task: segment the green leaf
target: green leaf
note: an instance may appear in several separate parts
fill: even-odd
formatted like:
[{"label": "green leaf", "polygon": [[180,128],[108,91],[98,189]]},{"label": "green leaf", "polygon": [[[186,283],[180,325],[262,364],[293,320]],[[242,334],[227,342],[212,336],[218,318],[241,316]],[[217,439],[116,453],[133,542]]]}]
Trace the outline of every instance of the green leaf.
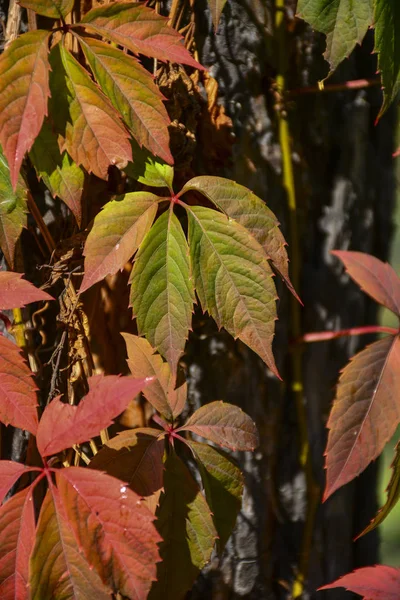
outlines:
[{"label": "green leaf", "polygon": [[179,221],[173,212],[173,204],[169,209],[161,215],[146,236],[136,257],[131,277],[131,304],[140,335],[145,335],[151,345],[159,351],[167,360],[175,377],[179,359],[184,349],[190,327],[194,298],[194,291],[189,269],[188,245]]},{"label": "green leaf", "polygon": [[240,339],[259,355],[277,377],[279,377],[272,351],[272,342],[274,334],[274,323],[276,319],[276,291],[270,266],[262,248],[249,232],[238,223],[222,214],[208,208],[197,206],[186,207],[189,221],[189,246],[196,291],[204,311],[208,311],[219,327],[223,327],[233,336]]},{"label": "green leaf", "polygon": [[208,505],[198,486],[179,457],[172,451],[168,457],[165,466],[164,484],[165,492],[162,496],[160,506],[157,512],[158,519],[156,523],[157,528],[163,540],[160,547],[162,562],[157,565],[157,581],[153,584],[149,596],[149,600],[181,600],[193,584],[200,571],[210,559],[217,533],[214,526]]},{"label": "green leaf", "polygon": [[150,192],[134,192],[119,196],[106,204],[94,219],[93,226],[87,238],[84,251],[85,259],[85,273],[80,289],[81,293],[109,274],[113,274],[122,269],[136,251],[150,228],[156,215],[159,198]]},{"label": "green leaf", "polygon": [[298,16],[304,19],[315,29],[326,34],[326,49],[324,56],[330,65],[330,72],[334,71],[344,58],[349,56],[356,44],[361,43],[369,27],[373,21],[373,0],[299,0],[297,8]]},{"label": "green leaf", "polygon": [[152,76],[140,65],[136,59],[126,54],[120,50],[93,38],[85,38],[79,37],[79,41],[93,74],[102,90],[108,97],[115,108],[121,115],[140,147],[144,146],[155,155],[159,156],[167,162],[173,164],[173,158],[169,148],[169,135],[168,128],[170,120],[163,102],[163,96],[154,82]]},{"label": "green leaf", "polygon": [[229,217],[235,220],[248,230],[263,248],[274,268],[281,276],[289,289],[298,300],[299,298],[290,280],[288,266],[288,258],[286,250],[286,242],[279,228],[279,222],[274,214],[265,204],[262,200],[247,188],[231,180],[222,177],[200,176],[192,179],[186,183],[181,193],[191,190],[197,191],[204,195]]},{"label": "green leaf", "polygon": [[81,226],[82,212],[81,201],[82,197],[85,175],[83,171],[70,157],[67,152],[60,153],[59,147],[57,141],[57,137],[53,131],[49,121],[45,120],[41,130],[34,144],[30,153],[30,158],[38,176],[43,180],[53,197],[57,196],[64,201],[75,217],[79,227]]},{"label": "green leaf", "polygon": [[88,172],[92,172],[102,179],[107,179],[110,165],[123,168],[132,158],[129,136],[122,123],[119,115],[98,87],[91,79],[88,73],[62,45],[58,44],[51,50],[50,59],[52,70],[50,85],[52,96],[52,109],[51,113],[57,132],[61,137],[60,151],[66,150],[77,164],[83,166]]},{"label": "green leaf", "polygon": [[65,17],[73,10],[74,0],[19,0],[19,4],[24,7],[32,10],[41,15],[51,18],[58,19]]},{"label": "green leaf", "polygon": [[168,363],[164,362],[159,354],[158,355],[147,340],[131,334],[123,333],[122,335],[126,343],[128,358],[127,362],[131,372],[134,377],[155,377],[154,381],[144,388],[142,393],[154,408],[169,420],[172,420],[181,414],[185,404],[187,395],[187,387],[186,382],[175,390],[175,382],[176,378],[172,376],[171,370]]},{"label": "green leaf", "polygon": [[26,226],[27,218],[26,214],[27,210],[26,205],[26,189],[21,176],[19,176],[15,193],[12,187],[9,168],[6,160],[0,149],[0,247],[4,255],[8,265],[12,268],[14,264],[15,247],[21,233],[22,229]]},{"label": "green leaf", "polygon": [[396,97],[400,89],[400,3],[396,0],[375,0],[374,22],[375,28],[375,50],[378,54],[378,66],[381,73],[384,97],[384,101],[378,116],[379,119]]},{"label": "green leaf", "polygon": [[244,485],[241,471],[226,454],[209,445],[190,440],[188,443],[194,453],[201,475],[206,495],[207,502],[211,509],[215,526],[218,533],[219,539],[217,543],[219,552],[222,552],[234,528],[242,503]]},{"label": "green leaf", "polygon": [[132,146],[133,162],[128,163],[124,170],[127,176],[148,186],[155,187],[167,187],[172,190],[174,174],[174,168],[160,159],[157,159],[148,152],[145,148],[141,148],[136,142],[132,142]]},{"label": "green leaf", "polygon": [[218,28],[219,23],[222,12],[226,3],[226,0],[208,0],[208,4],[211,14],[213,23],[215,30]]}]

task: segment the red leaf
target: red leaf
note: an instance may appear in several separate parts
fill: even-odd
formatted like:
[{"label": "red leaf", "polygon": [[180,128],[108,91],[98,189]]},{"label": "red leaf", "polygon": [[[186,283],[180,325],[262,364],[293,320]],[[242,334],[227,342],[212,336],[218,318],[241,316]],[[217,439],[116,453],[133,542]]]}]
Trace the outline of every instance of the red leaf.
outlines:
[{"label": "red leaf", "polygon": [[24,34],[11,43],[0,57],[0,142],[10,167],[12,187],[16,189],[20,167],[25,154],[31,147],[41,128],[44,118],[47,113],[47,104],[50,93],[48,81],[49,70],[48,55],[48,42],[50,33],[48,31],[36,30]]},{"label": "red leaf", "polygon": [[326,454],[327,482],[324,497],[325,501],[334,491],[360,474],[372,460],[377,458],[395,431],[400,419],[400,405],[398,394],[400,387],[400,336],[389,336],[372,344],[356,355],[344,369],[339,380],[336,396],[328,423],[329,433]]},{"label": "red leaf", "polygon": [[53,300],[53,298],[47,293],[35,287],[28,281],[21,279],[23,274],[7,271],[2,271],[0,274],[0,310],[10,310],[14,308],[21,308],[32,302],[35,302],[43,300]]},{"label": "red leaf", "polygon": [[38,421],[36,407],[37,407],[36,388],[29,369],[20,352],[19,348],[9,340],[0,335],[0,421],[6,425],[10,424],[16,427],[27,430],[36,436]]},{"label": "red leaf", "polygon": [[258,435],[256,427],[250,417],[237,406],[219,401],[215,401],[203,406],[196,411],[183,426],[177,429],[176,432],[183,431],[190,431],[211,441],[222,446],[235,450],[247,451],[252,450],[258,445]]},{"label": "red leaf", "polygon": [[94,470],[71,467],[57,472],[57,484],[67,516],[80,546],[83,550],[89,563],[93,565],[106,583],[110,585],[114,591],[118,591],[132,600],[145,600],[152,582],[156,576],[156,564],[159,559],[157,544],[161,539],[153,524],[154,516],[142,503],[139,497],[119,480]]},{"label": "red leaf", "polygon": [[108,376],[99,375],[89,378],[89,392],[77,406],[66,404],[60,401],[60,397],[55,398],[46,408],[40,421],[37,433],[37,446],[42,457],[57,453],[76,444],[82,443],[99,434],[100,430],[107,428],[113,423],[113,419],[123,412],[130,402],[148,383],[150,379],[136,379],[129,377]]},{"label": "red leaf", "polygon": [[5,496],[14,484],[24,473],[37,470],[33,468],[28,467],[23,464],[12,461],[1,460],[0,463],[0,503],[3,501]]},{"label": "red leaf", "polygon": [[333,251],[332,254],[338,257],[343,263],[347,272],[350,276],[361,288],[364,291],[379,303],[386,307],[400,317],[400,280],[393,268],[388,263],[384,263],[378,259],[370,255],[358,252],[340,251]]},{"label": "red leaf", "polygon": [[168,25],[168,19],[158,14],[153,10],[136,2],[126,2],[124,3],[115,3],[92,9],[84,17],[82,22],[74,26],[82,26],[128,49],[137,54],[142,54],[162,60],[186,64],[198,69],[203,70],[202,66],[195,60],[184,46],[182,36]]},{"label": "red leaf", "polygon": [[28,487],[11,498],[0,509],[0,596],[2,600],[28,600],[28,588],[29,558],[35,541],[35,524],[32,488]]},{"label": "red leaf", "polygon": [[318,589],[322,590],[343,587],[360,595],[364,596],[364,600],[398,600],[400,596],[400,570],[393,567],[382,565],[376,565],[372,567],[361,568],[336,580],[336,581]]}]

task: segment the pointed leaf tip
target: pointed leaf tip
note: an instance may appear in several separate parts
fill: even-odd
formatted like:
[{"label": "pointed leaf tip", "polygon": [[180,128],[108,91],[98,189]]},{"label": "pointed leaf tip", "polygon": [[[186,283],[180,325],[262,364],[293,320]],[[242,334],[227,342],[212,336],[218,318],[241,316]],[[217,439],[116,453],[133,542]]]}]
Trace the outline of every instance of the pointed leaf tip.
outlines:
[{"label": "pointed leaf tip", "polygon": [[319,588],[319,590],[324,590],[341,587],[360,595],[366,600],[398,600],[399,596],[400,582],[400,570],[393,567],[382,565],[376,565],[374,566],[361,568],[341,577],[332,583]]},{"label": "pointed leaf tip", "polygon": [[2,271],[0,274],[0,310],[11,310],[14,308],[21,308],[33,302],[54,300],[54,298],[42,290],[37,288],[28,281],[22,279],[23,274],[9,271]]}]

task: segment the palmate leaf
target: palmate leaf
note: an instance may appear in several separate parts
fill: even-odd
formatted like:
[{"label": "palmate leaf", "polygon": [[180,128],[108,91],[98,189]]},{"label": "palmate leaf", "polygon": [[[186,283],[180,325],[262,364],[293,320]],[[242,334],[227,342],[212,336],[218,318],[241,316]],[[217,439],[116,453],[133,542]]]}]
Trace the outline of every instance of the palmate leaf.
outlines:
[{"label": "palmate leaf", "polygon": [[170,365],[173,376],[175,376],[179,359],[184,349],[191,323],[194,295],[193,283],[189,272],[189,252],[187,242],[179,220],[173,212],[173,204],[169,209],[161,215],[146,236],[136,256],[131,276],[131,292],[130,301],[140,335],[145,335],[151,345],[165,357]]},{"label": "palmate leaf", "polygon": [[17,481],[22,475],[28,472],[37,470],[36,468],[28,467],[26,465],[12,461],[0,460],[0,504],[2,503],[6,495],[11,488]]},{"label": "palmate leaf", "polygon": [[336,396],[328,422],[329,433],[326,454],[327,481],[324,499],[328,498],[334,491],[360,474],[371,461],[377,458],[395,431],[400,421],[400,404],[398,398],[398,392],[400,384],[400,336],[389,336],[372,344],[353,357],[340,376]]},{"label": "palmate leaf", "polygon": [[[92,469],[85,469],[77,467],[71,467],[57,471],[56,480],[62,503],[68,520],[80,547],[89,563],[96,569],[104,583],[132,600],[146,600],[151,583],[156,577],[156,567],[159,557],[157,545],[161,540],[153,524],[154,516],[143,504],[139,496],[132,491],[121,481]],[[98,598],[90,595],[85,598]]]},{"label": "palmate leaf", "polygon": [[50,80],[50,85],[52,97],[51,108],[51,114],[56,131],[61,137],[62,142],[60,151],[66,150],[77,164],[83,166],[88,172],[92,172],[102,179],[107,179],[109,166],[114,165],[122,169],[133,158],[128,133],[125,129],[117,112],[95,83],[91,79],[85,70],[65,48],[62,44],[57,44],[52,50],[50,56],[50,62],[52,69]]},{"label": "palmate leaf", "polygon": [[398,600],[399,596],[400,582],[400,570],[390,566],[379,565],[361,568],[340,578],[334,582],[318,589],[323,590],[339,587],[343,587],[350,591],[363,596],[364,600]]},{"label": "palmate leaf", "polygon": [[128,177],[152,187],[167,187],[172,189],[174,170],[172,166],[151,155],[145,148],[141,148],[136,142],[133,142],[133,150],[134,162],[127,165],[124,170]]},{"label": "palmate leaf", "polygon": [[88,378],[89,392],[77,406],[64,403],[57,397],[47,406],[40,421],[37,433],[37,446],[42,457],[54,454],[75,444],[79,444],[99,434],[101,430],[110,426],[115,418],[124,411],[129,403],[148,383],[146,379],[137,379],[126,377],[96,375]]},{"label": "palmate leaf", "polygon": [[58,19],[65,17],[73,10],[74,0],[20,0],[19,3],[26,8],[33,10],[37,13],[44,16],[51,18]]},{"label": "palmate leaf", "polygon": [[27,218],[26,197],[27,191],[21,176],[18,179],[16,190],[14,191],[11,183],[9,167],[5,158],[0,148],[0,247],[9,266],[14,267],[14,257],[16,244],[20,236],[22,229],[26,226]]},{"label": "palmate leaf", "polygon": [[378,66],[381,73],[382,82],[384,97],[384,101],[381,109],[378,118],[385,112],[400,90],[400,6],[397,0],[375,0],[374,7],[375,43],[375,50],[378,54]]},{"label": "palmate leaf", "polygon": [[356,44],[361,43],[369,27],[373,21],[373,0],[332,0],[299,0],[297,7],[298,16],[304,19],[315,29],[326,34],[326,49],[324,56],[329,63],[331,73],[335,70],[342,60],[349,56]]},{"label": "palmate leaf", "polygon": [[217,535],[208,505],[197,484],[180,458],[172,451],[168,457],[165,466],[164,484],[165,492],[161,498],[160,506],[157,512],[157,528],[163,540],[160,550],[162,560],[157,569],[157,581],[153,584],[149,596],[149,600],[181,600],[193,584],[200,571],[210,559]]},{"label": "palmate leaf", "polygon": [[161,60],[175,62],[189,65],[199,69],[203,69],[199,63],[195,61],[183,44],[183,38],[178,32],[168,26],[168,19],[158,14],[154,11],[140,3],[130,2],[115,3],[92,9],[84,17],[81,23],[76,24],[75,27],[83,26],[90,31],[130,50],[136,54],[141,54]]},{"label": "palmate leaf", "polygon": [[140,147],[145,146],[151,153],[160,157],[169,163],[173,164],[173,158],[169,148],[169,135],[168,128],[170,121],[166,109],[163,104],[163,96],[155,84],[151,75],[133,58],[120,50],[93,38],[85,38],[80,37],[79,41],[94,76],[104,92],[121,115]]},{"label": "palmate leaf", "polygon": [[20,169],[25,153],[29,151],[42,126],[43,120],[47,112],[48,98],[50,94],[49,85],[49,68],[48,55],[49,31],[36,30],[24,34],[12,42],[0,57],[0,142],[9,165],[10,169],[12,188],[16,189]]},{"label": "palmate leaf", "polygon": [[252,451],[258,444],[258,435],[256,427],[250,417],[237,406],[219,401],[214,401],[203,406],[196,410],[186,423],[175,431],[190,431],[207,439],[219,445],[233,450]]},{"label": "palmate leaf", "polygon": [[106,204],[94,219],[93,226],[87,238],[84,251],[85,259],[85,273],[80,289],[81,293],[109,274],[115,274],[118,270],[122,270],[124,266],[136,251],[153,223],[157,210],[159,198],[148,192],[134,192],[120,196]]},{"label": "palmate leaf", "polygon": [[80,550],[77,540],[76,540],[60,499],[58,490],[53,486],[47,492],[41,508],[37,529],[36,542],[31,559],[30,594],[30,600],[85,600],[91,598],[98,600],[110,600],[112,595],[102,582],[99,576],[86,561]]},{"label": "palmate leaf", "polygon": [[21,308],[33,302],[53,300],[53,298],[47,293],[42,290],[37,288],[28,281],[22,279],[23,274],[9,271],[2,271],[0,274],[0,310],[10,310],[14,308]]},{"label": "palmate leaf", "polygon": [[0,421],[6,425],[11,425],[28,431],[35,435],[37,430],[38,423],[37,410],[36,387],[31,375],[31,373],[17,346],[9,340],[0,335]]},{"label": "palmate leaf", "polygon": [[246,229],[238,223],[222,214],[210,209],[198,206],[187,207],[189,225],[189,243],[192,269],[196,291],[203,310],[209,312],[219,327],[223,327],[233,336],[240,339],[259,355],[273,372],[279,377],[272,351],[272,342],[274,334],[274,323],[276,319],[276,291],[268,261],[262,248]]},{"label": "palmate leaf", "polygon": [[123,333],[122,335],[125,341],[127,350],[128,358],[127,362],[131,372],[134,377],[154,377],[154,379],[143,391],[144,396],[154,408],[169,420],[172,420],[180,415],[185,405],[187,394],[187,384],[185,382],[175,390],[175,382],[176,378],[172,375],[169,365],[155,351],[147,340],[131,334]]},{"label": "palmate leaf", "polygon": [[11,498],[0,509],[0,597],[4,600],[28,600],[29,559],[35,540],[35,525],[34,508],[32,494],[32,488],[28,487]]},{"label": "palmate leaf", "polygon": [[34,144],[30,153],[30,158],[38,176],[43,180],[53,197],[57,196],[66,204],[73,214],[79,227],[81,225],[82,213],[81,202],[85,177],[84,171],[71,158],[66,151],[62,153],[60,152],[56,134],[53,131],[49,121],[45,119],[41,130]]}]

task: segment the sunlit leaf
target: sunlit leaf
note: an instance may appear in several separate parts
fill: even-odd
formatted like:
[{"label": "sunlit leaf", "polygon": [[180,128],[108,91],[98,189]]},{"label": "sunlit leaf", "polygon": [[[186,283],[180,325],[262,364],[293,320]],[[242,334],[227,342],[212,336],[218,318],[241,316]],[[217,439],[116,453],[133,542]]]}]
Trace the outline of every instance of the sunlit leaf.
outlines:
[{"label": "sunlit leaf", "polygon": [[384,97],[384,101],[378,118],[384,113],[396,97],[400,89],[400,40],[399,36],[400,28],[400,3],[396,0],[375,0],[374,7],[375,45],[375,51],[378,55],[378,65],[381,75]]},{"label": "sunlit leaf", "polygon": [[90,67],[103,92],[107,95],[113,105],[117,109],[136,140],[140,146],[145,146],[151,153],[160,157],[169,163],[173,163],[173,158],[169,148],[169,135],[168,128],[170,121],[165,107],[162,101],[163,97],[150,74],[133,58],[120,50],[93,38],[80,38],[80,43]]},{"label": "sunlit leaf", "polygon": [[26,465],[12,461],[2,460],[0,462],[0,504],[4,499],[6,495],[11,488],[17,481],[22,475],[30,471],[34,471],[37,469],[28,467]]},{"label": "sunlit leaf", "polygon": [[138,248],[152,224],[156,214],[158,205],[158,197],[148,192],[134,192],[120,196],[106,204],[94,219],[93,226],[87,238],[84,251],[85,259],[85,273],[80,289],[81,293],[109,274],[113,274],[122,269]]},{"label": "sunlit leaf", "polygon": [[18,308],[23,307],[30,303],[45,300],[54,300],[51,296],[42,290],[37,288],[28,281],[22,279],[23,274],[9,271],[0,271],[0,310],[10,310],[14,308]]},{"label": "sunlit leaf", "polygon": [[144,334],[152,346],[166,358],[175,377],[179,359],[184,349],[191,323],[194,298],[194,291],[189,269],[189,252],[186,238],[179,221],[170,206],[157,220],[146,236],[136,257],[131,277],[131,304],[140,336]]},{"label": "sunlit leaf", "polygon": [[243,476],[240,470],[230,459],[227,455],[209,445],[196,442],[192,440],[188,442],[194,452],[203,482],[207,501],[212,512],[214,522],[219,538],[217,543],[220,554],[222,552],[233,530],[242,503],[243,487]]},{"label": "sunlit leaf", "polygon": [[334,582],[318,589],[323,590],[339,587],[343,587],[351,591],[364,597],[364,600],[398,600],[399,596],[400,582],[400,570],[390,566],[380,565],[361,568],[340,578]]},{"label": "sunlit leaf", "polygon": [[36,542],[31,559],[30,600],[87,600],[91,599],[102,600],[110,600],[111,595],[103,584],[98,575],[86,561],[82,555],[79,546],[60,500],[58,490],[53,486],[48,490],[42,505],[37,529]]},{"label": "sunlit leaf", "polygon": [[174,174],[174,170],[172,166],[154,157],[144,148],[140,148],[138,144],[134,142],[133,147],[133,163],[129,163],[124,169],[127,176],[144,184],[153,187],[167,187],[172,188]]},{"label": "sunlit leaf", "polygon": [[122,413],[129,403],[147,384],[146,379],[137,379],[126,377],[96,375],[88,378],[89,392],[77,406],[64,403],[57,397],[47,406],[40,421],[37,433],[37,443],[38,449],[42,456],[47,456],[88,440],[98,435],[101,430],[110,426],[118,415]]},{"label": "sunlit leaf", "polygon": [[74,3],[74,0],[19,0],[19,4],[24,7],[33,10],[39,14],[50,18],[59,19],[68,15],[72,11]]},{"label": "sunlit leaf", "polygon": [[219,445],[233,450],[252,451],[258,444],[258,435],[256,427],[252,419],[237,406],[219,401],[214,401],[203,406],[196,410],[186,423],[175,431],[190,431],[211,441]]},{"label": "sunlit leaf", "polygon": [[4,600],[28,600],[28,583],[29,559],[35,540],[35,522],[32,489],[29,487],[19,492],[5,503],[0,509],[0,597]]},{"label": "sunlit leaf", "polygon": [[279,377],[272,351],[272,342],[274,335],[274,326],[276,318],[276,291],[271,270],[262,247],[239,223],[214,210],[198,206],[187,207],[189,223],[189,243],[192,269],[196,291],[204,311],[208,311],[219,327],[223,327],[233,336],[240,339],[259,355],[274,373]]},{"label": "sunlit leaf", "polygon": [[84,171],[71,159],[67,152],[60,153],[57,137],[53,131],[49,121],[46,119],[30,153],[31,160],[39,177],[43,180],[53,197],[58,196],[68,207],[75,217],[79,226],[81,225],[82,213],[81,201],[85,177]]},{"label": "sunlit leaf", "polygon": [[35,435],[37,430],[38,422],[36,407],[37,408],[36,387],[32,378],[31,372],[22,356],[18,347],[9,340],[0,335],[0,421],[6,425],[11,425],[28,431]]},{"label": "sunlit leaf", "polygon": [[155,409],[170,420],[177,417],[183,411],[187,396],[187,386],[185,381],[179,388],[175,389],[175,377],[172,376],[168,363],[164,362],[159,354],[158,355],[147,340],[131,334],[123,333],[122,335],[125,341],[127,350],[128,358],[127,362],[131,372],[134,377],[155,377],[154,381],[149,384],[143,391],[145,397]]},{"label": "sunlit leaf", "polygon": [[139,53],[165,61],[175,62],[189,65],[202,70],[201,65],[195,60],[184,46],[182,36],[168,25],[168,19],[158,14],[153,10],[139,3],[131,2],[109,4],[101,7],[94,8],[85,15],[81,23],[90,31],[94,32],[119,45],[123,46],[135,53]]},{"label": "sunlit leaf", "polygon": [[11,183],[9,167],[5,158],[0,148],[0,247],[9,266],[13,268],[14,262],[15,247],[22,230],[26,225],[27,220],[26,195],[26,188],[20,176],[14,193]]},{"label": "sunlit leaf", "polygon": [[124,127],[117,112],[95,83],[91,79],[88,73],[62,45],[58,44],[51,50],[50,59],[52,69],[50,84],[52,96],[52,111],[51,115],[57,132],[65,140],[61,147],[61,151],[67,150],[75,162],[102,179],[107,179],[109,166],[114,165],[122,169],[132,158],[131,148],[128,133]]},{"label": "sunlit leaf", "polygon": [[133,492],[121,481],[92,469],[70,467],[56,472],[57,483],[61,498],[70,524],[89,564],[93,565],[102,578],[114,591],[118,591],[132,600],[146,600],[149,589],[156,576],[156,564],[159,559],[157,544],[160,538],[153,524],[154,516],[144,505],[139,496]]},{"label": "sunlit leaf", "polygon": [[400,423],[400,405],[398,399],[398,391],[400,387],[400,336],[388,336],[369,346],[353,357],[340,376],[336,396],[328,422],[329,433],[326,454],[327,481],[324,499],[328,498],[334,491],[360,474],[370,462],[378,457]]},{"label": "sunlit leaf", "polygon": [[357,43],[361,43],[369,27],[373,21],[373,0],[332,0],[299,0],[297,7],[298,15],[305,20],[315,29],[326,34],[326,50],[323,57],[329,62],[331,72],[335,70],[342,60],[348,57]]},{"label": "sunlit leaf", "polygon": [[222,12],[226,3],[226,0],[208,0],[208,3],[211,14],[214,27],[216,30],[218,27],[219,23]]},{"label": "sunlit leaf", "polygon": [[47,104],[50,93],[48,80],[49,76],[48,47],[49,31],[36,30],[24,34],[12,42],[0,57],[0,141],[10,168],[12,188],[16,189],[20,169],[25,153],[29,151],[42,126],[43,120],[47,112]]},{"label": "sunlit leaf", "polygon": [[193,584],[200,571],[210,559],[217,534],[214,526],[209,508],[198,486],[190,474],[186,466],[175,453],[171,452],[166,462],[164,480],[165,494],[162,494],[160,506],[157,512],[157,527],[163,539],[160,550],[162,560],[157,569],[157,581],[153,586],[149,595],[149,600],[181,600]]}]

